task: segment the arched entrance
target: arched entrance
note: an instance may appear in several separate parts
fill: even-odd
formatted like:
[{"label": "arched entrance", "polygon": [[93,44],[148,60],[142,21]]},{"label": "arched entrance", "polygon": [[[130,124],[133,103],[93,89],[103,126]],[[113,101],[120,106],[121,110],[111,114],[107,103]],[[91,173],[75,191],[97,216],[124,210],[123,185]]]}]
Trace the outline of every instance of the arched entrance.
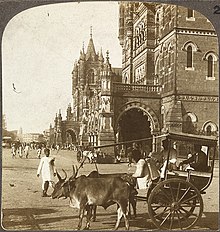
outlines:
[{"label": "arched entrance", "polygon": [[121,137],[120,140],[125,141],[133,140],[138,139],[146,138],[151,136],[150,120],[149,122],[147,114],[143,111],[137,108],[133,108],[125,112],[122,115],[119,120],[120,133]]},{"label": "arched entrance", "polygon": [[77,141],[78,143],[77,138],[75,131],[71,129],[68,129],[66,132],[66,143],[68,144],[72,144],[77,145]]},{"label": "arched entrance", "polygon": [[118,142],[123,142],[141,139],[148,138],[149,138],[149,140],[141,142],[139,142],[139,144],[147,153],[152,150],[152,137],[153,139],[151,132],[151,124],[148,117],[147,113],[142,110],[138,108],[131,108],[123,113],[120,118],[118,122],[118,131],[117,138]]},{"label": "arched entrance", "polygon": [[150,139],[144,142],[140,142],[140,144],[147,153],[149,150],[156,151],[156,146],[155,136],[160,134],[160,126],[159,121],[155,113],[150,107],[143,103],[134,101],[135,102],[129,102],[122,106],[119,111],[114,126],[115,132],[116,142],[123,142],[141,139],[148,138]]}]

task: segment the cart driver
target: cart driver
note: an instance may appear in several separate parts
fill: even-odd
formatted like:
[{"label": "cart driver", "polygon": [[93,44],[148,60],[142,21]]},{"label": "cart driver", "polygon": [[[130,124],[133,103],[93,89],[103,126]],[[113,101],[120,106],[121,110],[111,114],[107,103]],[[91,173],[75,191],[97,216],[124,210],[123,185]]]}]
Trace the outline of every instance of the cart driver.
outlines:
[{"label": "cart driver", "polygon": [[188,170],[203,171],[205,172],[208,171],[208,158],[206,154],[201,150],[202,146],[197,144],[195,144],[194,147],[194,152],[187,160],[180,162],[180,164],[178,165],[183,166],[184,164],[188,164],[188,166],[184,169],[187,170]]},{"label": "cart driver", "polygon": [[[162,160],[161,174],[161,178],[164,178],[165,176],[166,167],[168,164],[168,170],[177,170],[177,153],[176,149],[170,146],[169,147],[169,142],[170,143],[168,139],[166,139],[162,141],[163,150],[160,152],[161,162]],[[169,160],[167,165],[167,160],[168,154],[169,152]],[[168,148],[170,147],[170,149]]]},{"label": "cart driver", "polygon": [[159,170],[157,166],[154,158],[150,157],[150,156],[146,158],[142,157],[141,152],[138,148],[137,144],[133,143],[132,157],[136,164],[136,170],[134,174],[132,176],[136,178],[144,178],[147,180],[145,181],[155,180],[159,178],[160,174]]}]

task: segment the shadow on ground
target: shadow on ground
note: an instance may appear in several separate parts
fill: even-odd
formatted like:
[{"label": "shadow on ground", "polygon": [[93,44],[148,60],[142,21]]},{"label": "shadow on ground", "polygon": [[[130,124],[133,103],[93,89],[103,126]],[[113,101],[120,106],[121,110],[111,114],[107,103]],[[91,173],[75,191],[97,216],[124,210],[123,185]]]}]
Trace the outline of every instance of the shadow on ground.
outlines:
[{"label": "shadow on ground", "polygon": [[[143,214],[139,214],[134,218],[129,219],[130,229],[141,230],[151,230],[156,229],[156,228],[149,218],[148,214],[144,213]],[[102,224],[106,226],[106,228],[104,229],[114,228],[116,220],[116,215],[115,217],[115,221],[113,222],[101,222]],[[122,229],[124,230],[125,228],[125,224],[124,219],[121,219],[120,226],[119,225],[119,230]],[[92,227],[91,229],[93,229]],[[98,222],[98,219],[97,220]]]},{"label": "shadow on ground", "polygon": [[2,221],[2,225],[4,229],[17,229],[21,227],[27,227],[31,230],[41,230],[40,224],[45,224],[62,221],[67,219],[71,219],[78,218],[78,216],[59,216],[53,217],[52,214],[58,211],[53,209],[35,208],[14,208],[12,209],[4,209],[2,210],[3,214]]},{"label": "shadow on ground", "polygon": [[202,228],[209,228],[211,230],[218,231],[219,229],[219,213],[217,212],[205,212],[203,213],[204,215],[200,221],[199,221],[198,225]]}]

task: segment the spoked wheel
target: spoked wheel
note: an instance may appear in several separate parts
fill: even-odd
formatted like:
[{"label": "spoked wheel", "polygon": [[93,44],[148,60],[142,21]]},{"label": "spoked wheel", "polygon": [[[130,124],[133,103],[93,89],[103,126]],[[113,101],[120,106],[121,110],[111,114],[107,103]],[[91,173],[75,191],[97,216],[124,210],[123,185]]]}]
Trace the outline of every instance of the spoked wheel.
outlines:
[{"label": "spoked wheel", "polygon": [[163,181],[156,186],[152,191],[149,196],[148,201],[148,212],[151,219],[156,226],[161,229],[170,230],[175,230],[182,229],[180,230],[188,229],[195,225],[202,215],[203,209],[203,201],[200,193],[198,189],[193,185],[191,183],[180,179],[175,178]]}]

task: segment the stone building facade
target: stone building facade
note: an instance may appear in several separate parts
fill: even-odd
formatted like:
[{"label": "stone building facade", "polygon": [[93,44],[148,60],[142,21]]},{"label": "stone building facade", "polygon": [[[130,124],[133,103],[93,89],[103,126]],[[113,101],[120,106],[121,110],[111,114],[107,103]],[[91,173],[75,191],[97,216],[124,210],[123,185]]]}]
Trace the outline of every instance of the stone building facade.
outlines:
[{"label": "stone building facade", "polygon": [[91,33],[87,49],[86,51],[82,48],[79,59],[75,62],[72,73],[72,91],[73,103],[69,105],[67,109],[66,120],[63,120],[60,111],[56,116],[54,122],[54,127],[50,127],[51,134],[50,138],[52,138],[50,143],[58,144],[73,143],[80,145],[96,145],[112,143],[115,141],[113,128],[112,125],[113,112],[111,91],[112,93],[112,82],[121,82],[121,68],[112,68],[110,63],[108,50],[106,53],[106,58],[104,59],[102,51],[96,53],[92,35]]},{"label": "stone building facade", "polygon": [[86,51],[81,50],[79,60],[75,63],[72,74],[72,84],[73,106],[68,107],[66,120],[62,120],[60,112],[56,117],[54,128],[50,127],[56,142],[67,142],[70,135],[72,140],[79,144],[88,143],[95,145],[101,145],[113,142],[123,142],[137,139],[150,138],[142,146],[150,150],[156,150],[155,136],[159,135],[167,131],[174,131],[198,134],[218,134],[218,90],[219,69],[218,64],[219,58],[217,52],[218,39],[212,24],[200,13],[180,6],[164,4],[133,2],[119,2],[119,39],[122,49],[122,71],[111,68],[108,53],[105,62],[101,52],[96,54],[92,36],[91,37]]},{"label": "stone building facade", "polygon": [[[122,141],[124,134],[128,133],[127,128],[120,126],[120,119],[126,113],[131,115],[133,111],[140,111],[147,116],[149,123],[149,129],[145,128],[145,135],[151,136],[154,142],[154,136],[167,131],[174,131],[198,134],[207,134],[209,135],[218,133],[218,79],[219,73],[217,47],[218,43],[218,39],[212,24],[202,15],[198,12],[180,6],[163,4],[149,3],[120,3],[119,34],[119,39],[123,50],[122,65],[122,84],[119,85],[115,84],[114,113],[115,111],[115,126],[119,123],[119,127],[122,131]],[[147,120],[143,120],[138,131],[140,132],[143,125]],[[145,136],[140,133],[135,138],[141,138]],[[132,127],[129,132],[132,133]]]}]

